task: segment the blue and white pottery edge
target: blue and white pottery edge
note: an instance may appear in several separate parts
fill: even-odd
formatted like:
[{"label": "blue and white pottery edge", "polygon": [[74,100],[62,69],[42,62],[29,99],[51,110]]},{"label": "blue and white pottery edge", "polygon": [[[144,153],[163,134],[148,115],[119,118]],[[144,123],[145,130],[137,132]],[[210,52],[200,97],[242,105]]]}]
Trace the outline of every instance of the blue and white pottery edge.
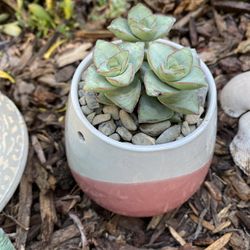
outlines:
[{"label": "blue and white pottery edge", "polygon": [[28,152],[28,134],[26,125],[22,116],[17,108],[14,103],[5,96],[0,92],[0,212],[3,209],[12,196],[16,189],[19,183],[23,173],[26,164]]}]

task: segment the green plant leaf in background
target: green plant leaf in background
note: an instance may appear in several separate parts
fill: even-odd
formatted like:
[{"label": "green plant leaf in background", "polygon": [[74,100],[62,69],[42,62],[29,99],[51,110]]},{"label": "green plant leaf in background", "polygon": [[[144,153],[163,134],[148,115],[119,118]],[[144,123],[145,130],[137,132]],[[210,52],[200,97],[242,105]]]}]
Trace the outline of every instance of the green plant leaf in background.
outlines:
[{"label": "green plant leaf in background", "polygon": [[2,32],[8,35],[15,37],[19,36],[22,31],[18,24],[18,22],[11,22],[13,23],[9,23],[1,25],[0,26],[0,32]]},{"label": "green plant leaf in background", "polygon": [[73,0],[63,0],[62,7],[64,12],[64,16],[66,20],[68,20],[72,18],[74,11],[74,4]]}]

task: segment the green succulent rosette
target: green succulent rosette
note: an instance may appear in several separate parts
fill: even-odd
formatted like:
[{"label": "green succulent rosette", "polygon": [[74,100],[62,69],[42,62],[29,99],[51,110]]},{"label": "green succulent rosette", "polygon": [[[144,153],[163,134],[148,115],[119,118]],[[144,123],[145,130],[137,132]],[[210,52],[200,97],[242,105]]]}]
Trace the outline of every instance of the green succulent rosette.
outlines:
[{"label": "green succulent rosette", "polygon": [[128,13],[128,19],[122,18],[121,17],[114,19],[108,27],[111,32],[115,34],[115,36],[125,41],[131,42],[144,41],[151,41],[167,35],[170,30],[175,22],[175,18],[171,16],[159,15],[154,15],[150,9],[139,3],[131,9]]},{"label": "green succulent rosette", "polygon": [[[177,49],[159,41],[152,41],[168,33],[175,20],[173,17],[158,15],[153,15],[151,11],[140,3],[129,11],[128,16],[128,20],[121,18],[115,19],[108,28],[118,37],[126,41],[118,44],[107,42],[102,40],[98,40],[94,49],[93,56],[93,64],[86,70],[84,80],[84,90],[98,92],[98,102],[108,105],[114,104],[128,112],[132,113],[138,104],[137,110],[139,123],[154,123],[174,119],[182,114],[197,114],[199,110],[198,89],[207,86],[206,78],[200,66],[200,61],[196,52],[194,49],[186,48]],[[147,41],[147,49],[143,47]]]},{"label": "green succulent rosette", "polygon": [[98,40],[94,49],[93,56],[94,64],[89,67],[85,73],[85,79],[84,90],[102,93],[100,100],[107,99],[114,103],[121,108],[129,112],[132,112],[138,101],[140,95],[141,85],[140,81],[136,74],[140,68],[144,57],[144,43],[141,42],[116,44],[108,42],[102,40]]},{"label": "green succulent rosette", "polygon": [[149,64],[149,70],[146,70],[144,74],[144,82],[147,95],[155,97],[164,105],[174,111],[184,114],[198,113],[199,107],[197,89],[207,86],[206,78],[201,68],[198,56],[195,50],[188,48],[176,49],[160,42],[150,42],[147,52],[147,60]]}]

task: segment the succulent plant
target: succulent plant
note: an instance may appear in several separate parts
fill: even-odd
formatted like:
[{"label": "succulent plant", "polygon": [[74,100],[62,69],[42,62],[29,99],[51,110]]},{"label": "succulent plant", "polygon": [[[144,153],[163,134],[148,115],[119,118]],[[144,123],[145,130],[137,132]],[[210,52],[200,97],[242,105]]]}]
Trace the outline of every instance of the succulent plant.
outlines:
[{"label": "succulent plant", "polygon": [[91,65],[87,70],[85,74],[85,82],[84,89],[87,91],[92,91],[105,94],[103,95],[118,106],[129,112],[133,111],[139,99],[141,90],[141,82],[136,74],[140,68],[142,64],[144,56],[144,43],[140,42],[115,44],[100,40],[98,40],[94,49],[93,56],[94,65]]},{"label": "succulent plant", "polygon": [[175,21],[175,18],[171,16],[158,15],[154,15],[150,9],[139,3],[131,9],[128,13],[128,20],[120,17],[113,20],[108,28],[112,32],[119,38],[125,41],[131,42],[142,41],[151,41],[164,36],[168,33]]},{"label": "succulent plant", "polygon": [[15,250],[15,249],[10,240],[1,228],[0,229],[0,249],[3,250]]},{"label": "succulent plant", "polygon": [[[93,56],[93,62],[84,73],[84,90],[98,93],[98,98],[99,102],[107,105],[114,104],[128,112],[132,113],[138,104],[137,110],[139,123],[153,123],[171,119],[178,113],[183,114],[197,114],[199,110],[198,89],[207,86],[205,76],[200,67],[200,62],[197,54],[194,49],[186,48],[177,49],[159,41],[151,41],[167,33],[174,22],[174,18],[157,15],[153,15],[152,12],[141,4],[138,4],[129,11],[127,20],[120,18],[114,20],[108,28],[126,42],[114,43],[98,40],[94,49]],[[145,49],[145,41],[147,45]]]}]

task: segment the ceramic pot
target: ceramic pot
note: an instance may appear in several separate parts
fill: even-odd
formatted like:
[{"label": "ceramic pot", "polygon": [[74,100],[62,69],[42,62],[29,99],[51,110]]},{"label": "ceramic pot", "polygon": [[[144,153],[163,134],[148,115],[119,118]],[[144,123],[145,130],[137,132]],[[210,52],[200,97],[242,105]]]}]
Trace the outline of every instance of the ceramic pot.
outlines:
[{"label": "ceramic pot", "polygon": [[[65,133],[66,145],[66,151],[69,165],[75,179],[84,192],[99,205],[116,213],[131,216],[151,216],[163,213],[173,209],[181,205],[197,191],[204,179],[206,175],[212,159],[216,136],[217,110],[216,102],[217,102],[215,82],[207,66],[202,62],[201,67],[205,74],[209,85],[208,100],[208,106],[205,117],[201,125],[192,133],[180,140],[164,144],[148,146],[133,145],[133,144],[116,141],[104,135],[91,125],[82,112],[80,106],[78,99],[78,84],[82,77],[82,74],[92,62],[92,52],[79,65],[74,75],[71,87],[66,118],[66,129]],[[183,46],[164,40],[159,41],[180,49]]]}]

